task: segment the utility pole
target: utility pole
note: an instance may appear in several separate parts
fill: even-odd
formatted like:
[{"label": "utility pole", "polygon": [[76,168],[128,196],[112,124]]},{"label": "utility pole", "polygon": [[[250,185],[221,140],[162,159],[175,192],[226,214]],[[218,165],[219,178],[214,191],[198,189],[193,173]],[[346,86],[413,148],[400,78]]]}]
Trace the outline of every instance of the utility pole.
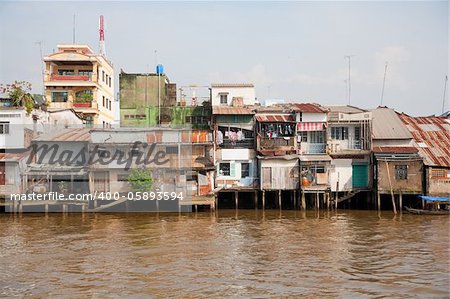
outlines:
[{"label": "utility pole", "polygon": [[42,93],[43,95],[45,91],[44,82],[45,78],[44,77],[43,57],[42,50],[42,41],[38,41],[34,43],[38,45],[39,45],[40,61],[41,70],[42,80]]},{"label": "utility pole", "polygon": [[384,76],[383,80],[382,91],[381,95],[380,106],[384,105],[383,104],[384,93],[385,87],[386,74],[387,72],[388,63],[386,60],[385,65]]},{"label": "utility pole", "polygon": [[348,103],[350,106],[351,102],[351,58],[355,55],[347,55],[343,57],[346,59],[348,59]]},{"label": "utility pole", "polygon": [[75,44],[75,39],[76,41],[75,36],[75,19],[76,17],[74,13],[73,18],[73,30],[72,35],[73,33],[72,39],[72,43]]},{"label": "utility pole", "polygon": [[443,99],[442,108],[442,115],[445,111],[445,107],[446,97],[446,92],[448,80],[448,76],[446,74],[445,78],[444,89]]}]

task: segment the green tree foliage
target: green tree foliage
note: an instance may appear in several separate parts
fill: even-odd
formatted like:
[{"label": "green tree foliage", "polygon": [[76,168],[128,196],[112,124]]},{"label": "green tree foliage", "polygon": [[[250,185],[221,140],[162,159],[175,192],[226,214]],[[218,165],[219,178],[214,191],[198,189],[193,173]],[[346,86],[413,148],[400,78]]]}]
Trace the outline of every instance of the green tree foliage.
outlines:
[{"label": "green tree foliage", "polygon": [[151,189],[153,184],[153,180],[151,171],[149,169],[139,168],[132,168],[128,176],[128,181],[131,185],[132,186],[132,190],[136,192],[149,192]]},{"label": "green tree foliage", "polygon": [[24,81],[15,81],[12,84],[0,85],[0,92],[4,93],[8,93],[8,94],[12,101],[14,106],[21,106],[25,108],[27,113],[30,114],[34,106],[34,101],[33,97],[30,92],[32,87],[31,83]]}]

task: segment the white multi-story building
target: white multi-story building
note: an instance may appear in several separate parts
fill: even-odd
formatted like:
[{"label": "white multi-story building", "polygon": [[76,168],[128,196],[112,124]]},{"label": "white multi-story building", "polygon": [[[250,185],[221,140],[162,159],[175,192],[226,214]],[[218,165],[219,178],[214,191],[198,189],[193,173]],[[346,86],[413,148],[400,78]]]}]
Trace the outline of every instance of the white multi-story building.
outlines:
[{"label": "white multi-story building", "polygon": [[45,65],[45,74],[44,78],[45,94],[50,103],[49,110],[57,110],[70,108],[75,110],[78,114],[82,115],[85,124],[98,127],[109,127],[113,124],[115,117],[115,113],[117,108],[114,101],[114,69],[111,63],[102,55],[94,53],[88,45],[58,45],[58,51],[44,57]]},{"label": "white multi-story building", "polygon": [[211,94],[212,106],[245,106],[254,105],[256,102],[254,85],[249,83],[217,83],[215,84],[211,84]]}]

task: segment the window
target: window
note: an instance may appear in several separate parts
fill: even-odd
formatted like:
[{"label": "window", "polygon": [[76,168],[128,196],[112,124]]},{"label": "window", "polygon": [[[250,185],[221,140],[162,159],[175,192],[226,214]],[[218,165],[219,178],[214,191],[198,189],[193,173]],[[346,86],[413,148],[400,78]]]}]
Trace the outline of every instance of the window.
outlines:
[{"label": "window", "polygon": [[312,131],[311,134],[311,138],[310,142],[313,143],[320,144],[324,144],[325,142],[324,132],[322,131]]},{"label": "window", "polygon": [[68,92],[52,92],[52,102],[67,102],[68,100]]},{"label": "window", "polygon": [[396,180],[406,180],[407,178],[407,165],[395,165],[395,176]]},{"label": "window", "polygon": [[85,120],[86,127],[93,127],[94,123],[93,117],[91,116],[87,116],[86,115]]},{"label": "window", "polygon": [[104,83],[105,79],[105,73],[106,72],[102,71],[102,80]]},{"label": "window", "polygon": [[80,70],[79,72],[78,70],[78,74],[81,76],[89,76],[90,79],[92,75],[92,71],[90,71]]},{"label": "window", "polygon": [[66,76],[73,75],[74,75],[74,70],[66,70],[60,69],[62,70],[58,70],[58,75]]},{"label": "window", "polygon": [[337,140],[348,140],[348,128],[346,127],[332,127],[331,130],[331,138]]},{"label": "window", "polygon": [[108,84],[108,78],[109,78],[108,74],[106,74],[106,84]]},{"label": "window", "polygon": [[228,105],[228,94],[220,94],[220,104],[223,105]]},{"label": "window", "polygon": [[241,163],[241,178],[245,178],[250,176],[249,172],[250,166],[249,168],[250,164],[248,163]]},{"label": "window", "polygon": [[110,111],[112,107],[110,106],[112,106],[112,102],[113,101],[109,100],[109,109]]},{"label": "window", "polygon": [[166,149],[166,154],[178,154],[178,147],[176,146],[167,146]]},{"label": "window", "polygon": [[222,176],[230,176],[230,163],[220,163],[219,166],[219,175]]},{"label": "window", "polygon": [[102,103],[104,107],[105,105],[105,96],[102,96]]},{"label": "window", "polygon": [[111,87],[111,77],[109,77],[109,87]]},{"label": "window", "polygon": [[106,109],[109,109],[108,105],[109,107],[109,101],[106,97],[105,101],[106,100],[105,102],[106,106],[105,104]]},{"label": "window", "polygon": [[9,122],[0,122],[0,134],[9,134]]},{"label": "window", "polygon": [[128,182],[128,174],[118,174],[117,177],[117,181],[120,182]]},{"label": "window", "polygon": [[307,139],[308,133],[309,132],[303,131],[301,133],[300,131],[301,141],[302,142],[308,142],[308,137]]}]

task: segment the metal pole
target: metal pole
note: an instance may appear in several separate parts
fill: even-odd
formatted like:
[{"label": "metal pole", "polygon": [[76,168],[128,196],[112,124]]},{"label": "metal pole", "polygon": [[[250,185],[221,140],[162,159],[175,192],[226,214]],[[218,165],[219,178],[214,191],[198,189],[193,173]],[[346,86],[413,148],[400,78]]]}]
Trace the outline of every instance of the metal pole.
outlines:
[{"label": "metal pole", "polygon": [[383,104],[384,92],[385,86],[386,74],[387,72],[388,62],[385,63],[385,68],[383,81],[382,90],[380,104],[381,107]]}]

